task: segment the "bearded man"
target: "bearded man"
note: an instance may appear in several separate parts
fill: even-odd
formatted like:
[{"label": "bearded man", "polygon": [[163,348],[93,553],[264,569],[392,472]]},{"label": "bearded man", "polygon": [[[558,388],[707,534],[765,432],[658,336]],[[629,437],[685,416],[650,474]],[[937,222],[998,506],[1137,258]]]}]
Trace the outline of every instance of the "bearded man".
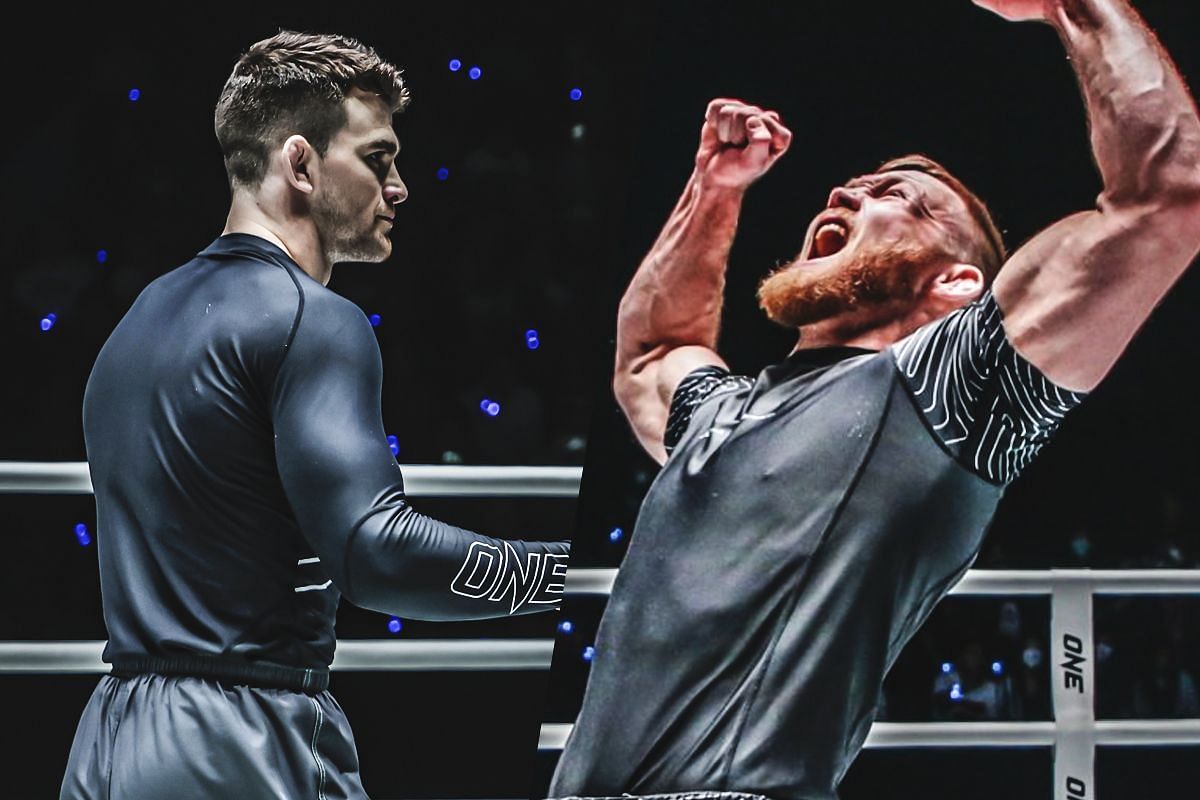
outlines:
[{"label": "bearded man", "polygon": [[940,164],[921,156],[902,157],[832,190],[796,258],[760,284],[759,303],[771,319],[800,333],[793,352],[755,377],[731,375],[716,347],[726,263],[746,188],[785,153],[792,137],[776,112],[721,98],[708,106],[693,173],[664,230],[632,280],[620,307],[614,392],[641,444],[664,466],[647,493],[601,624],[583,706],[550,785],[551,797],[631,796],[829,800],[868,735],[885,673],[923,621],[972,563],[1005,487],[1028,465],[1068,413],[1104,378],[1144,321],[1200,249],[1200,118],[1177,70],[1126,0],[975,0],[1010,20],[1043,20],[1060,34],[1085,95],[1094,152],[1105,187],[1095,207],[1055,223],[1006,259],[1003,243],[984,205]]}]

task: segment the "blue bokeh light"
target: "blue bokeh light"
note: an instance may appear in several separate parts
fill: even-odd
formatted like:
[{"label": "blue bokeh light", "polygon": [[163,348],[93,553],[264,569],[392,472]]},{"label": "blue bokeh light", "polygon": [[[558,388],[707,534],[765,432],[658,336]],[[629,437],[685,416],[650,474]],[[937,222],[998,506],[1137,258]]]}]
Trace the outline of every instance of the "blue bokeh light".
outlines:
[{"label": "blue bokeh light", "polygon": [[91,542],[90,534],[87,525],[83,523],[77,523],[74,528],[75,537],[81,546],[88,546]]},{"label": "blue bokeh light", "polygon": [[558,625],[558,631],[565,634],[571,634],[574,630],[574,626],[572,622],[568,620],[562,620]]},{"label": "blue bokeh light", "polygon": [[444,167],[440,167],[437,171],[436,175],[439,181],[443,181],[447,180],[449,176],[449,172],[448,168]]},{"label": "blue bokeh light", "polygon": [[537,329],[530,329],[525,331],[525,342],[528,349],[535,350],[540,347],[540,338]]},{"label": "blue bokeh light", "polygon": [[952,701],[961,701],[964,697],[961,686],[960,684],[956,683],[951,686],[949,696]]},{"label": "blue bokeh light", "polygon": [[1003,674],[1004,669],[1002,661],[994,661],[991,666],[992,673],[998,676]]},{"label": "blue bokeh light", "polygon": [[595,648],[589,645],[585,647],[582,653],[582,657],[585,662],[590,662],[594,659],[595,655]]},{"label": "blue bokeh light", "polygon": [[399,618],[392,616],[387,623],[387,628],[392,634],[396,634],[400,633],[403,627],[402,622]]},{"label": "blue bokeh light", "polygon": [[610,531],[609,536],[610,541],[615,543],[619,541],[623,538],[624,534],[622,528],[616,527]]},{"label": "blue bokeh light", "polygon": [[486,398],[480,402],[480,409],[487,415],[491,417],[495,417],[500,413],[501,407],[499,403]]},{"label": "blue bokeh light", "polygon": [[462,61],[456,58],[451,58],[448,65],[450,71],[455,72],[459,71],[462,66]]},{"label": "blue bokeh light", "polygon": [[476,66],[473,66],[469,69],[468,74],[471,80],[477,80],[482,76],[482,71],[480,67]]},{"label": "blue bokeh light", "polygon": [[40,320],[39,325],[41,331],[46,332],[53,328],[57,320],[57,315],[54,313],[48,313]]},{"label": "blue bokeh light", "polygon": [[390,449],[393,455],[398,455],[400,449],[398,443],[398,437],[394,435],[387,435],[387,441]]},{"label": "blue bokeh light", "polygon": [[99,249],[96,254],[96,258],[97,262],[102,264],[106,262],[108,257],[107,251],[103,249]]},{"label": "blue bokeh light", "polygon": [[574,87],[570,90],[569,95],[571,101],[579,101],[582,96],[582,91],[579,87]]},{"label": "blue bokeh light", "polygon": [[374,313],[369,316],[369,320],[370,324],[374,327],[378,327],[381,322],[381,317],[378,313]]},{"label": "blue bokeh light", "polygon": [[128,99],[132,102],[137,102],[140,97],[140,89],[136,88],[131,88],[128,93]]},{"label": "blue bokeh light", "polygon": [[943,662],[941,666],[941,671],[946,674],[947,674],[953,671],[953,666],[951,662]]}]

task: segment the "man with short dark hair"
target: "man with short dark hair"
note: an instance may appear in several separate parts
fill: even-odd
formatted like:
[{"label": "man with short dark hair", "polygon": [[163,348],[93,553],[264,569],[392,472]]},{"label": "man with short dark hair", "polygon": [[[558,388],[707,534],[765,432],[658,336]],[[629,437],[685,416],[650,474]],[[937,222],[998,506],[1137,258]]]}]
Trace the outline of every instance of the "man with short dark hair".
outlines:
[{"label": "man with short dark hair", "polygon": [[89,379],[84,398],[84,432],[97,506],[100,576],[112,674],[102,678],[81,718],[63,781],[61,798],[364,798],[353,737],[343,711],[326,689],[335,646],[334,619],[340,596],[368,609],[419,619],[466,620],[554,609],[561,597],[568,543],[495,540],[424,517],[406,502],[401,472],[387,441],[380,408],[382,363],[372,328],[361,309],[326,288],[335,263],[381,261],[390,255],[395,208],[408,195],[394,162],[400,146],[390,121],[408,98],[399,71],[353,38],[284,32],[253,45],[237,64],[216,105],[216,128],[230,179],[232,203],[223,234],[193,259],[149,284],[103,346]]},{"label": "man with short dark hair", "polygon": [[794,352],[756,377],[732,375],[716,351],[725,268],[744,193],[787,150],[791,136],[777,114],[733,99],[709,104],[692,175],[682,197],[624,295],[619,314],[614,391],[639,441],[663,467],[645,498],[601,623],[583,704],[549,789],[552,797],[662,797],[830,800],[869,732],[884,676],[906,642],[972,563],[1003,491],[1052,435],[1062,419],[1106,375],[1148,315],[1200,250],[1200,118],[1175,67],[1125,0],[974,0],[1007,18],[1047,21],[1060,34],[1082,86],[1104,189],[1095,208],[1064,219],[1032,239],[1004,263],[1003,246],[982,204],[943,168],[923,156],[901,159],[835,189],[810,226],[801,253],[759,285],[759,302],[771,319],[800,333]]}]

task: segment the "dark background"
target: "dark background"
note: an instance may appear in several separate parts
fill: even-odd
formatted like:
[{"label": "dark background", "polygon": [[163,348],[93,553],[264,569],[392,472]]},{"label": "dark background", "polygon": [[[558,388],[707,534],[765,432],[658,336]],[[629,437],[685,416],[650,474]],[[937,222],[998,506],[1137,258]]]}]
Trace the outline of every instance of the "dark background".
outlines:
[{"label": "dark background", "polygon": [[[411,196],[398,212],[394,255],[384,264],[339,266],[328,286],[382,319],[376,330],[385,365],[384,419],[403,463],[582,464],[601,337],[593,288],[620,259],[618,224],[630,150],[641,131],[624,111],[642,79],[646,12],[600,2],[571,9],[504,3],[393,3],[378,5],[301,2],[207,6],[173,4],[137,14],[105,4],[91,11],[66,10],[53,4],[25,8],[1,45],[8,99],[0,155],[5,201],[3,222],[5,289],[0,292],[0,330],[5,366],[0,402],[0,460],[83,461],[80,411],[83,390],[95,354],[146,283],[184,263],[221,233],[229,205],[225,176],[212,126],[215,101],[238,56],[254,42],[285,28],[352,35],[403,68],[414,100],[394,122],[403,148],[397,163]],[[373,797],[527,797],[547,674],[536,672],[334,673],[332,687],[356,731],[365,786]],[[0,496],[7,564],[0,586],[0,638],[12,640],[104,639],[94,543],[81,547],[73,531],[82,522],[95,534],[93,498],[86,496]],[[98,676],[0,676],[6,706],[5,797],[56,797],[75,726]],[[415,499],[419,511],[498,536],[553,539],[571,535],[575,500]],[[405,620],[399,637],[552,637],[557,614],[489,622],[438,625]],[[341,638],[390,637],[387,617],[343,605],[337,623]],[[483,397],[502,404],[496,418],[480,412]],[[537,350],[526,347],[527,329],[539,331]],[[52,312],[58,319],[43,333],[38,322]]]},{"label": "dark background", "polygon": [[[895,156],[921,151],[943,162],[989,203],[1011,250],[1052,221],[1092,205],[1101,187],[1091,158],[1083,105],[1073,73],[1055,33],[1045,25],[1007,23],[964,0],[913,2],[776,3],[753,5],[674,3],[662,5],[647,69],[639,145],[626,206],[623,261],[601,294],[610,338],[619,296],[673,207],[690,172],[705,105],[712,97],[733,97],[778,110],[796,135],[790,150],[748,194],[730,264],[720,350],[735,372],[753,375],[791,350],[795,334],[772,326],[756,307],[753,290],[770,268],[799,250],[808,221],[822,208],[831,188]],[[1200,567],[1195,369],[1200,346],[1194,333],[1200,274],[1186,275],[1102,386],[1070,417],[1037,462],[1010,488],[987,538],[976,568],[1127,567]],[[901,657],[885,684],[883,720],[1049,719],[1048,598],[1020,599],[1005,613],[1018,624],[1001,629],[1002,600],[954,597],[941,605]],[[1096,633],[1111,648],[1098,656],[1099,718],[1195,716],[1195,676],[1200,673],[1200,603],[1188,598],[1103,598],[1095,603]],[[863,751],[842,786],[843,798],[1050,798],[1053,771],[1050,748]],[[643,494],[658,468],[638,447],[606,387],[610,369],[599,379],[571,568],[620,565]],[[1195,747],[1101,749],[1097,753],[1098,790],[1103,797],[1170,796],[1200,779]],[[578,711],[602,600],[569,598],[564,610],[575,631],[558,639],[546,719],[570,723]],[[1194,3],[1139,0],[1138,7],[1194,86],[1200,84],[1200,24]],[[938,679],[947,663],[966,687],[969,661],[984,665],[974,682],[1004,700],[989,707],[951,700]],[[558,754],[540,753],[537,790],[545,792]],[[1025,651],[1041,651],[1040,665],[1024,666]],[[612,363],[611,337],[603,361]]]}]

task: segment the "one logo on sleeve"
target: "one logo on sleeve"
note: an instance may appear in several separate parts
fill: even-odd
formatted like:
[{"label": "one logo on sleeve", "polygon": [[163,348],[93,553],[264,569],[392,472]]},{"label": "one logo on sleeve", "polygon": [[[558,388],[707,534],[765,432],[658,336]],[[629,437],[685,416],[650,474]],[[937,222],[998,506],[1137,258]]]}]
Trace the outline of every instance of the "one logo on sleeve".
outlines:
[{"label": "one logo on sleeve", "polygon": [[528,604],[556,604],[563,595],[568,556],[564,554],[528,553],[524,560],[510,543],[504,542],[502,548],[485,542],[473,542],[460,569],[451,584],[451,590],[458,595],[475,599],[486,599],[493,602],[509,602],[509,614]]}]

